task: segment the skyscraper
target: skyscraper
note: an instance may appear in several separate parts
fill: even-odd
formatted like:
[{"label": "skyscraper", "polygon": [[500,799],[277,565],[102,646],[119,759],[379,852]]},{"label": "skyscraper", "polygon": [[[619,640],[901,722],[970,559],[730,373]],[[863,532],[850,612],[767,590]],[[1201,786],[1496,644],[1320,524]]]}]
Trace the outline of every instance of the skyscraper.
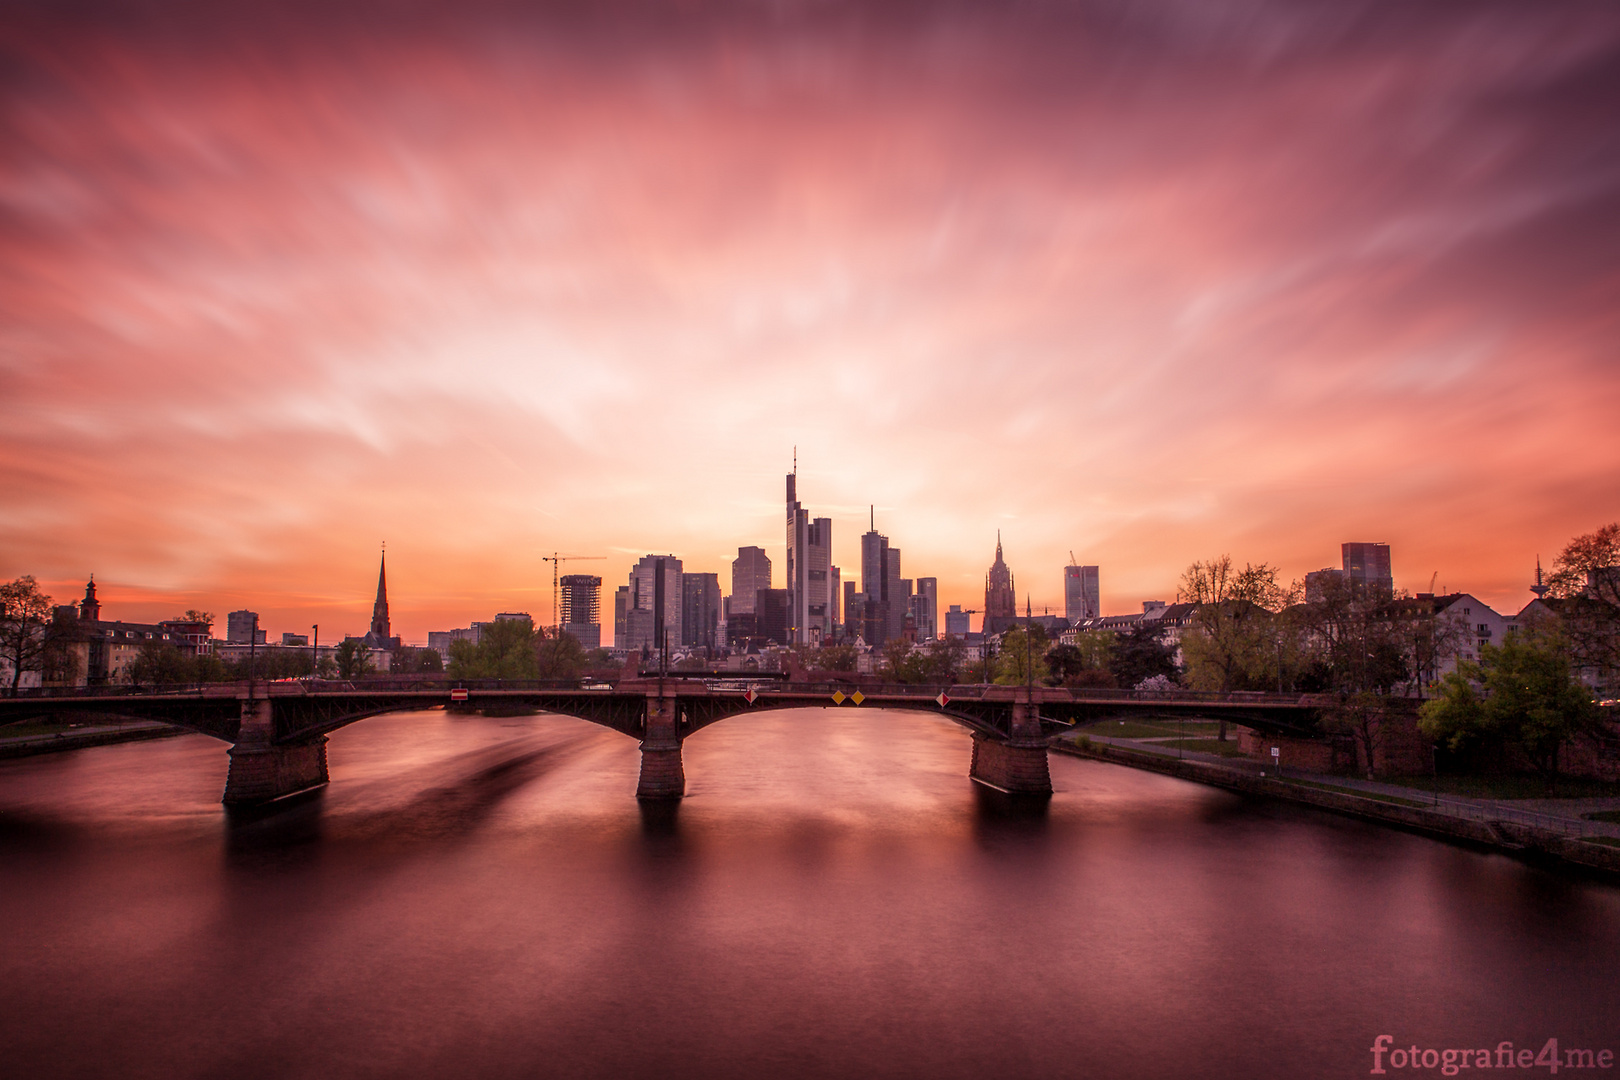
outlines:
[{"label": "skyscraper", "polygon": [[750,614],[755,611],[756,595],[760,590],[772,588],[772,564],[764,549],[756,546],[738,547],[738,557],[732,562],[732,587],[728,611],[730,615]]},{"label": "skyscraper", "polygon": [[899,634],[908,610],[900,600],[900,550],[889,546],[889,539],[876,531],[874,514],[871,527],[861,538],[863,609],[860,613],[849,612],[845,619],[860,626],[860,633],[867,645],[878,647]]},{"label": "skyscraper", "polygon": [[1387,595],[1393,592],[1390,546],[1386,543],[1366,542],[1347,542],[1342,545],[1343,571],[1348,582],[1354,587],[1370,588]]},{"label": "skyscraper", "polygon": [[801,507],[796,495],[796,472],[786,476],[786,561],[788,604],[788,635],[793,643],[817,643],[825,637],[830,638],[833,630],[832,613],[836,605],[830,593],[832,522],[829,518],[810,519],[807,511]]},{"label": "skyscraper", "polygon": [[1065,618],[1072,624],[1100,616],[1099,566],[1067,565],[1064,569]]},{"label": "skyscraper", "polygon": [[915,619],[919,641],[936,640],[938,632],[937,577],[921,577],[916,580],[916,590],[912,600],[912,611]]},{"label": "skyscraper", "polygon": [[1015,625],[1017,618],[1017,605],[1013,575],[1004,561],[999,529],[995,559],[987,574],[982,629],[985,634],[999,633]]},{"label": "skyscraper", "polygon": [[624,649],[662,649],[666,642],[670,645],[679,645],[682,626],[683,578],[681,560],[673,556],[646,555],[631,570],[626,599],[626,627]]},{"label": "skyscraper", "polygon": [[603,580],[598,576],[577,574],[563,576],[560,580],[560,618],[562,631],[573,637],[586,649],[595,649],[601,644],[600,606],[600,588]]},{"label": "skyscraper", "polygon": [[714,573],[684,573],[682,577],[683,587],[682,622],[680,641],[683,645],[703,647],[712,650],[717,647],[721,597],[718,575]]}]

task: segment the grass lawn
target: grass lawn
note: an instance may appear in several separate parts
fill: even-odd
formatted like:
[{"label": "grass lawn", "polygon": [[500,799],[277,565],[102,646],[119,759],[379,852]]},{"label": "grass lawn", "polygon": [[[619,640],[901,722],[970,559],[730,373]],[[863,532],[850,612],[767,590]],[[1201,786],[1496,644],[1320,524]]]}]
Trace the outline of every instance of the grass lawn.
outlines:
[{"label": "grass lawn", "polygon": [[1429,803],[1378,793],[1365,791],[1318,782],[1285,778],[1283,782],[1294,785],[1349,795],[1381,802],[1410,807],[1421,808],[1430,807]]},{"label": "grass lawn", "polygon": [[1174,721],[1142,720],[1131,720],[1123,721],[1111,720],[1093,723],[1080,729],[1088,734],[1120,738],[1165,738],[1215,734],[1218,730],[1218,723],[1193,721],[1182,724]]},{"label": "grass lawn", "polygon": [[1249,757],[1238,746],[1235,737],[1223,742],[1215,738],[1205,738],[1203,739],[1178,739],[1156,745],[1170,749],[1181,749],[1216,754],[1223,757],[1236,758],[1244,758]]},{"label": "grass lawn", "polygon": [[[1441,775],[1438,779],[1439,789],[1444,794],[1473,798],[1503,800],[1560,798],[1620,797],[1620,784],[1576,777],[1560,777],[1554,790],[1550,791],[1542,776],[1517,774],[1500,776],[1457,776]],[[1406,776],[1402,777],[1378,777],[1381,781],[1417,789],[1432,790],[1436,782],[1434,776]]]},{"label": "grass lawn", "polygon": [[1585,842],[1601,844],[1613,847],[1620,847],[1620,838],[1616,838],[1604,836],[1591,836],[1583,838]]},{"label": "grass lawn", "polygon": [[1620,810],[1614,810],[1591,813],[1584,815],[1587,819],[1595,821],[1611,823],[1620,823]]}]

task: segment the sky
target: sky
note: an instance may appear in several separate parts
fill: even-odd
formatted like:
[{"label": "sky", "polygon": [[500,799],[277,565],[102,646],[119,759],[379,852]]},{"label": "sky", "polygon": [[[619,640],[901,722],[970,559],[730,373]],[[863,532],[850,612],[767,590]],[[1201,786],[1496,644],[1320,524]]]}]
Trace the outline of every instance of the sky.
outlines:
[{"label": "sky", "polygon": [[94,572],[106,617],[139,620],[252,607],[270,632],[364,633],[385,541],[394,629],[408,640],[514,609],[551,621],[551,552],[603,558],[563,565],[619,585],[639,555],[670,552],[724,582],[739,545],[763,545],[782,574],[784,476],[797,460],[802,504],[834,522],[834,558],[853,579],[868,515],[902,552],[905,575],[938,577],[941,603],[978,608],[999,532],[1021,598],[1061,612],[1064,563],[1098,564],[1106,614],[1169,598],[1188,563],[1217,556],[1278,566],[1286,580],[1337,562],[1342,541],[1388,541],[1398,587],[1465,590],[1510,613],[1526,602],[1536,559],[1620,516],[1620,15],[1613,3],[1185,2],[966,3],[7,3],[0,7],[0,580],[31,573],[62,603]]}]

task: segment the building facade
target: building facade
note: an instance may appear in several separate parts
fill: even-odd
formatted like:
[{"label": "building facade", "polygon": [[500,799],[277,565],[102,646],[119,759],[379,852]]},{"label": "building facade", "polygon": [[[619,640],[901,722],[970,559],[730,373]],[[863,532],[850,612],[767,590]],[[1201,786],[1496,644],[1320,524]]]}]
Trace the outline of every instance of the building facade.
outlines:
[{"label": "building facade", "polygon": [[682,629],[680,641],[683,645],[704,648],[714,652],[719,646],[721,615],[721,592],[717,573],[683,573]]},{"label": "building facade", "polygon": [[601,576],[571,573],[560,578],[560,605],[559,616],[562,632],[572,637],[588,650],[599,648],[601,641],[600,608]]},{"label": "building facade", "polygon": [[832,578],[836,571],[831,562],[832,540],[832,519],[826,518],[810,519],[808,512],[799,504],[796,493],[796,474],[787,474],[786,481],[786,566],[788,601],[788,643],[816,644],[833,636],[835,601],[832,592]]},{"label": "building facade", "polygon": [[998,531],[995,559],[986,575],[982,630],[987,635],[1000,633],[1014,625],[1017,618],[1017,608],[1014,578],[1004,560],[1001,539]]},{"label": "building facade", "polygon": [[1358,542],[1346,542],[1342,546],[1343,573],[1351,585],[1374,589],[1384,595],[1392,595],[1393,583],[1390,546],[1386,543]]},{"label": "building facade", "polygon": [[1099,566],[1069,565],[1064,568],[1065,617],[1071,624],[1100,616],[1100,601]]},{"label": "building facade", "polygon": [[655,650],[679,644],[682,629],[683,571],[681,560],[671,555],[646,555],[632,569],[626,595],[626,622],[624,643],[620,647],[631,650]]},{"label": "building facade", "polygon": [[732,579],[728,615],[752,614],[755,609],[756,595],[760,590],[772,588],[772,563],[764,549],[756,546],[738,547],[738,557],[732,562]]}]

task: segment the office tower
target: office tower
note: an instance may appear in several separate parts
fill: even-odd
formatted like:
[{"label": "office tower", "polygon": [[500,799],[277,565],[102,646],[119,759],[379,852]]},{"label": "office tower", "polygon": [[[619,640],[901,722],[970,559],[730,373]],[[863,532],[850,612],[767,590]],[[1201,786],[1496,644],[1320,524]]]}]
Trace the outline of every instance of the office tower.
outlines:
[{"label": "office tower", "polygon": [[1099,567],[1095,566],[1067,565],[1064,570],[1065,617],[1072,625],[1086,619],[1100,617]]},{"label": "office tower", "polygon": [[1354,587],[1369,588],[1386,596],[1393,593],[1390,546],[1386,543],[1350,542],[1342,544],[1343,571],[1348,582]]},{"label": "office tower", "polygon": [[811,519],[796,499],[796,473],[786,476],[786,558],[789,635],[793,643],[816,643],[832,634],[830,582],[832,535],[832,521],[828,518]]},{"label": "office tower", "polygon": [[755,611],[755,596],[761,589],[770,589],[772,580],[772,564],[764,549],[754,546],[738,548],[738,557],[732,562],[732,586],[728,615],[750,614]]},{"label": "office tower", "polygon": [[714,573],[686,573],[682,575],[683,589],[681,643],[688,646],[697,646],[712,650],[717,649],[721,597],[718,575]]},{"label": "office tower", "polygon": [[600,590],[602,579],[598,576],[576,574],[563,576],[560,580],[560,607],[559,616],[562,631],[574,638],[587,650],[598,648],[601,640],[600,613]]},{"label": "office tower", "polygon": [[757,637],[767,643],[786,644],[788,633],[788,589],[765,589],[756,594]]},{"label": "office tower", "polygon": [[1003,559],[1001,539],[998,531],[998,536],[995,559],[987,574],[982,629],[985,634],[997,634],[1013,626],[1017,619],[1017,603],[1013,576]]},{"label": "office tower", "polygon": [[959,638],[965,638],[970,631],[970,614],[963,611],[960,606],[953,604],[947,611],[945,617],[945,629],[947,635]]},{"label": "office tower", "polygon": [[620,649],[628,649],[628,638],[627,621],[629,606],[629,586],[618,586],[615,592],[614,603],[614,647]]},{"label": "office tower", "polygon": [[842,612],[844,620],[844,637],[852,641],[861,634],[861,621],[864,612],[865,594],[858,591],[856,581],[844,581],[842,585],[843,591]]},{"label": "office tower", "polygon": [[912,600],[912,610],[916,623],[918,639],[922,641],[929,641],[938,638],[937,603],[937,578],[931,577],[916,578],[916,590]]},{"label": "office tower", "polygon": [[237,644],[266,643],[266,630],[255,630],[258,619],[258,613],[247,610],[238,610],[227,614],[227,642]]},{"label": "office tower", "polygon": [[828,572],[828,593],[829,601],[828,622],[831,637],[836,639],[842,636],[843,627],[842,620],[842,608],[843,586],[840,568],[832,565]]},{"label": "office tower", "polygon": [[1325,568],[1317,571],[1308,572],[1305,576],[1305,599],[1307,603],[1318,603],[1325,600],[1334,584],[1344,578],[1344,571],[1336,568]]},{"label": "office tower", "polygon": [[[861,537],[862,587],[865,599],[858,620],[865,643],[876,648],[899,634],[907,611],[900,599],[900,550],[890,547],[888,538],[875,531],[875,515],[870,530]],[[855,619],[854,613],[846,618]]]},{"label": "office tower", "polygon": [[667,645],[679,645],[682,626],[683,577],[681,560],[673,556],[646,555],[631,570],[626,601],[626,648],[657,651]]}]

